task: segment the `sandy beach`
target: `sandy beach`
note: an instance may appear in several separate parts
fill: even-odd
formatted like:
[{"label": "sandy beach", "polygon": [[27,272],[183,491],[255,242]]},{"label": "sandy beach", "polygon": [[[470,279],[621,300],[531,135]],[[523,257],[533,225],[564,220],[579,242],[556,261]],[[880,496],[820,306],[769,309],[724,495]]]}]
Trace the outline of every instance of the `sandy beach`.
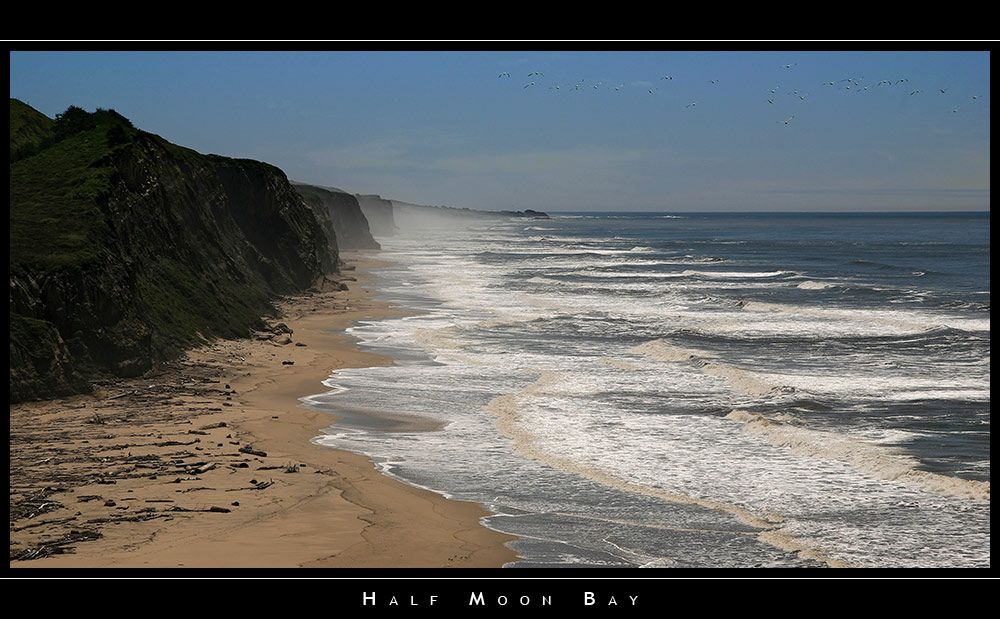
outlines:
[{"label": "sandy beach", "polygon": [[271,329],[250,339],[206,343],[156,376],[105,384],[91,395],[10,406],[10,566],[14,568],[403,568],[500,567],[518,556],[503,544],[516,538],[487,529],[479,520],[489,514],[478,504],[450,500],[381,475],[367,457],[310,443],[335,417],[301,408],[298,398],[325,390],[321,382],[339,368],[390,364],[391,359],[361,352],[343,331],[357,320],[386,316],[399,311],[373,299],[367,287],[376,256],[345,252],[347,290],[324,290],[280,302],[279,316],[270,321]]}]

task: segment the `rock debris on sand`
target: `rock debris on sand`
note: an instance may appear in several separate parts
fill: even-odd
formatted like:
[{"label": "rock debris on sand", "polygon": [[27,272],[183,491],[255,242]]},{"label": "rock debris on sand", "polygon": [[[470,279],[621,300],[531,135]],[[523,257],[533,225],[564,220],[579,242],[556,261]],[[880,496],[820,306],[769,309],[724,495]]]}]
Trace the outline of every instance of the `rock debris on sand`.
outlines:
[{"label": "rock debris on sand", "polygon": [[[219,341],[192,351],[151,377],[100,383],[91,395],[10,406],[10,567],[381,567],[497,567],[517,558],[504,544],[514,538],[485,529],[478,520],[487,513],[478,505],[456,502],[379,475],[368,458],[312,444],[310,440],[337,418],[302,408],[297,398],[323,390],[321,382],[335,369],[390,363],[388,359],[361,352],[343,332],[355,319],[390,315],[396,311],[371,299],[359,270],[359,283],[347,291],[337,289],[290,298],[278,306],[279,317],[267,332],[243,340]],[[293,338],[306,346],[287,346],[273,343],[274,336]],[[272,354],[276,345],[283,349],[280,358]]]}]

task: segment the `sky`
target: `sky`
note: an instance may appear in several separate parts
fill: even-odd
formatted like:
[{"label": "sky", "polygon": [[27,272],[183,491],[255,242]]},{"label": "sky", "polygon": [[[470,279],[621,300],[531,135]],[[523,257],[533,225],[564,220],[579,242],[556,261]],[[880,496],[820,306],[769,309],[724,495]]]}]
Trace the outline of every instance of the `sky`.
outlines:
[{"label": "sky", "polygon": [[10,45],[10,94],[52,118],[70,107],[114,109],[137,127],[199,152],[265,161],[282,169],[291,180],[415,203],[487,210],[596,211],[829,211],[990,210],[990,45],[983,43],[898,45],[836,44],[825,50],[796,48],[795,43],[687,48],[671,42],[612,45],[511,43],[466,50],[451,44],[349,48],[228,51],[93,49],[93,44],[47,52],[43,44]]}]

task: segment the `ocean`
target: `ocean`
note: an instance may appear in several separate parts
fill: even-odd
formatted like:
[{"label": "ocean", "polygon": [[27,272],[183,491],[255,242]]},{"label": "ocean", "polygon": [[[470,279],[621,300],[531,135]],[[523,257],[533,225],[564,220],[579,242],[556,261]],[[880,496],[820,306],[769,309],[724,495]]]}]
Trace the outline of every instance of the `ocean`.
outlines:
[{"label": "ocean", "polygon": [[[523,559],[506,567],[692,568],[796,567],[965,568],[990,566],[990,221],[988,213],[834,213],[555,213],[548,219],[398,221],[400,234],[379,239],[389,266],[375,270],[377,297],[411,311],[410,315],[358,323],[348,331],[364,349],[396,358],[392,366],[338,370],[301,405],[343,416],[315,442],[370,455],[385,474],[455,499],[479,502],[491,512],[484,525],[520,537],[511,545]],[[439,420],[443,429],[428,432],[399,431],[379,413]]]}]

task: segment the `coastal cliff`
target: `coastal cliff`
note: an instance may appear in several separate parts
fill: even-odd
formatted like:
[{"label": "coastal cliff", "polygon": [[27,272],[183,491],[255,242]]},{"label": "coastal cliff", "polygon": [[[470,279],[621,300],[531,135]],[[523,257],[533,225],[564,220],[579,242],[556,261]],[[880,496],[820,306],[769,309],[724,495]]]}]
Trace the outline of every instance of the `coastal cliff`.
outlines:
[{"label": "coastal cliff", "polygon": [[376,236],[394,236],[397,232],[392,201],[385,199],[375,194],[357,194],[357,198],[363,213],[369,224],[371,233]]},{"label": "coastal cliff", "polygon": [[278,168],[262,162],[200,154],[140,130],[112,110],[84,111],[74,107],[52,120],[12,98],[11,105],[10,226],[10,403],[89,391],[91,383],[103,378],[139,376],[191,346],[219,337],[244,337],[263,326],[262,316],[274,313],[272,302],[282,295],[305,291],[338,271],[338,239],[323,229],[323,217],[311,208]]},{"label": "coastal cliff", "polygon": [[380,249],[380,245],[373,237],[366,217],[356,196],[332,187],[325,187],[292,182],[294,188],[319,217],[330,236],[335,236],[339,248],[344,250],[363,249]]}]

